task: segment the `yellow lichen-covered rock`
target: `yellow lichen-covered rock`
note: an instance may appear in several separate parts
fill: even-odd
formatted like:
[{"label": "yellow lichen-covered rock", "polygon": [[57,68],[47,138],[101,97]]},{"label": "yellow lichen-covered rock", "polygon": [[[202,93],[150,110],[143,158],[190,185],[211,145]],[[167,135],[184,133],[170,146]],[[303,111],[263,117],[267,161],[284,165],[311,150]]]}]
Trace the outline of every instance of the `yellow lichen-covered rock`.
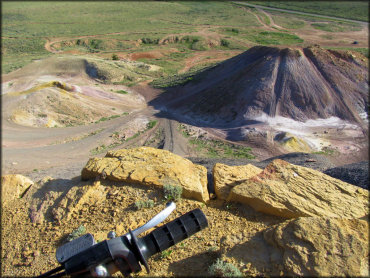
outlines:
[{"label": "yellow lichen-covered rock", "polygon": [[234,187],[230,193],[228,200],[244,203],[252,207],[256,210],[269,214],[290,218],[305,216],[318,216],[348,218],[362,218],[368,216],[369,212],[368,205],[369,192],[361,188],[331,177],[315,170],[291,164],[282,160],[276,159],[267,166],[262,173],[253,177],[244,183]]},{"label": "yellow lichen-covered rock", "polygon": [[2,203],[5,204],[9,201],[19,198],[21,198],[34,183],[33,181],[26,177],[18,174],[14,175],[10,174],[12,175],[6,175],[2,176],[1,183],[1,189]]},{"label": "yellow lichen-covered rock", "polygon": [[147,147],[140,147],[138,148],[117,150],[108,152],[104,158],[94,158],[90,159],[82,171],[81,176],[82,179],[88,179],[100,176],[115,181],[122,181],[147,185],[152,185],[161,187],[166,184],[183,187],[183,197],[190,198],[205,202],[209,200],[207,188],[207,171],[205,167],[194,164],[190,161],[168,151]]},{"label": "yellow lichen-covered rock", "polygon": [[369,276],[369,268],[368,259],[369,245],[368,224],[365,220],[351,219],[343,219],[312,217],[302,217],[297,219],[289,220],[271,227],[264,231],[264,237],[267,243],[274,247],[274,250],[269,249],[270,259],[269,261],[271,265],[282,265],[284,268],[284,275],[293,276],[335,277],[342,276],[350,277]]},{"label": "yellow lichen-covered rock", "polygon": [[262,172],[262,169],[250,164],[239,166],[230,166],[220,163],[216,163],[213,168],[213,175],[215,192],[218,198],[221,199],[226,200],[232,188],[237,185],[247,181],[250,178]]}]

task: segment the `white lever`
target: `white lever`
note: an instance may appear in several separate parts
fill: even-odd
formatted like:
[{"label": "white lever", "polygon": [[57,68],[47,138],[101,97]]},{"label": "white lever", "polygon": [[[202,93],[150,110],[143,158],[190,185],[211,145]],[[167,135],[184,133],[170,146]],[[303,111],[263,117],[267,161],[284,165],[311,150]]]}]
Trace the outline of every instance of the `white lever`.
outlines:
[{"label": "white lever", "polygon": [[[132,233],[136,236],[156,226],[160,223],[164,221],[172,212],[176,207],[176,204],[173,202],[171,202],[166,204],[166,208],[156,215],[146,223],[143,226],[139,227],[132,231]],[[131,235],[128,233],[124,235],[129,240],[131,239]]]}]

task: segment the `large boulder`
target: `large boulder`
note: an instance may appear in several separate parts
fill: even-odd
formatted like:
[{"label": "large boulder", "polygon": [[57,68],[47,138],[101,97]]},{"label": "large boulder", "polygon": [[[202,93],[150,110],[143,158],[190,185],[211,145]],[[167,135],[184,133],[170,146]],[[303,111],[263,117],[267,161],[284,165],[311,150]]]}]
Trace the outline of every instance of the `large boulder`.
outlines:
[{"label": "large boulder", "polygon": [[270,214],[288,218],[292,218],[304,216],[318,216],[348,218],[362,218],[368,216],[368,204],[369,192],[363,189],[333,178],[315,170],[291,164],[282,160],[277,159],[272,162],[265,168],[263,172],[243,183],[234,187],[231,191],[228,200],[240,202],[248,205],[259,211]]},{"label": "large boulder", "polygon": [[108,152],[104,158],[91,158],[82,171],[81,178],[85,180],[99,176],[115,181],[122,181],[130,183],[137,183],[162,187],[166,184],[183,187],[183,197],[190,198],[205,202],[209,200],[207,188],[207,171],[205,167],[194,164],[190,161],[168,151],[147,147],[140,147],[138,148],[117,150]]},{"label": "large boulder", "polygon": [[250,178],[262,172],[263,170],[251,164],[244,165],[238,166],[230,166],[219,163],[215,163],[213,170],[213,175],[215,192],[218,198],[221,199],[226,200],[232,188],[240,184],[246,182]]},{"label": "large boulder", "polygon": [[266,276],[279,277],[286,276],[290,277],[299,276],[319,277],[356,276],[368,276],[369,270],[368,257],[369,247],[368,222],[363,220],[316,217],[300,217],[302,218],[291,219],[271,226],[252,235],[247,232],[236,234],[231,234],[221,239],[220,244],[221,255],[228,261],[233,261],[245,266],[244,272],[248,276]]},{"label": "large boulder", "polygon": [[2,202],[4,205],[13,200],[19,198],[23,197],[23,196],[29,189],[34,183],[33,181],[26,177],[18,174],[15,175],[11,174],[10,175],[6,175],[2,176],[1,181],[1,190]]},{"label": "large boulder", "polygon": [[285,274],[291,276],[309,276],[320,277],[324,276],[328,277],[347,276],[369,276],[368,254],[369,250],[368,222],[356,219],[343,219],[312,217],[303,217],[284,222],[267,229],[264,233],[264,237],[267,242],[276,248],[270,251],[270,261],[271,265],[283,265]]}]

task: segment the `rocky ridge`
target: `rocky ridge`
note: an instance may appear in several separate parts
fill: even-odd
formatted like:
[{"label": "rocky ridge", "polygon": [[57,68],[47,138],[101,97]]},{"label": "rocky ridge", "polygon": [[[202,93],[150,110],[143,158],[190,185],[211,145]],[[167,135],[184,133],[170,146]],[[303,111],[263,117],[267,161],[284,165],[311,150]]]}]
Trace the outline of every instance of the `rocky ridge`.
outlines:
[{"label": "rocky ridge", "polygon": [[[169,253],[154,255],[149,261],[152,276],[209,276],[208,269],[217,258],[232,264],[247,276],[367,276],[369,271],[368,260],[368,191],[325,175],[317,171],[275,159],[263,170],[250,165],[231,166],[218,164],[214,168],[214,183],[220,190],[216,190],[217,199],[193,200],[199,198],[200,194],[186,195],[186,181],[199,189],[203,176],[206,184],[206,170],[182,158],[165,151],[148,148],[138,148],[107,153],[105,158],[90,160],[82,171],[81,177],[87,181],[55,179],[48,177],[33,183],[23,176],[4,177],[1,185],[11,193],[7,200],[2,200],[2,259],[1,273],[6,276],[37,275],[56,266],[55,249],[65,242],[67,236],[82,223],[97,240],[104,240],[109,230],[114,230],[119,235],[142,225],[162,209],[166,202],[161,188],[164,183],[158,181],[168,178],[184,187],[183,198],[177,201],[177,210],[169,217],[169,221],[197,207],[202,209],[209,221],[209,227],[191,238],[171,248]],[[146,209],[136,209],[134,203],[139,200],[153,200],[154,207]],[[124,169],[132,169],[135,162],[140,171],[140,175],[134,174],[131,180]],[[241,195],[246,191],[251,202],[234,197]],[[186,174],[194,180],[185,179]],[[168,163],[176,163],[171,168]],[[149,172],[156,173],[149,177]],[[147,276],[143,271],[140,275]],[[269,209],[259,209],[264,206]]]}]

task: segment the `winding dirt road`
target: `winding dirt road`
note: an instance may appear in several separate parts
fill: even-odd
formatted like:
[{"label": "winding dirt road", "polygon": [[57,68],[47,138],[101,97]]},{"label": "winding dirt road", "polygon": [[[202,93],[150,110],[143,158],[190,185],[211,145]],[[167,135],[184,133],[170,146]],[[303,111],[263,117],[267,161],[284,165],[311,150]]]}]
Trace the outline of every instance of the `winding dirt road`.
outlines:
[{"label": "winding dirt road", "polygon": [[[165,143],[163,148],[181,156],[188,156],[188,152],[185,139],[178,131],[178,123],[174,120],[154,116],[159,112],[149,105],[142,109],[125,116],[99,123],[82,126],[59,128],[40,128],[23,126],[16,124],[3,116],[2,121],[2,168],[3,174],[16,173],[30,174],[44,173],[56,177],[72,178],[79,174],[85,164],[90,157],[101,156],[105,155],[106,151],[96,155],[92,154],[92,150],[110,140],[113,133],[119,129],[129,128],[129,123],[139,118],[155,119],[159,122],[155,127],[144,132],[135,138],[121,144],[112,149],[123,148],[138,145],[143,145],[157,129],[162,128],[165,135]],[[148,99],[152,98],[147,86],[146,90]],[[158,93],[154,88],[152,94]]]}]

